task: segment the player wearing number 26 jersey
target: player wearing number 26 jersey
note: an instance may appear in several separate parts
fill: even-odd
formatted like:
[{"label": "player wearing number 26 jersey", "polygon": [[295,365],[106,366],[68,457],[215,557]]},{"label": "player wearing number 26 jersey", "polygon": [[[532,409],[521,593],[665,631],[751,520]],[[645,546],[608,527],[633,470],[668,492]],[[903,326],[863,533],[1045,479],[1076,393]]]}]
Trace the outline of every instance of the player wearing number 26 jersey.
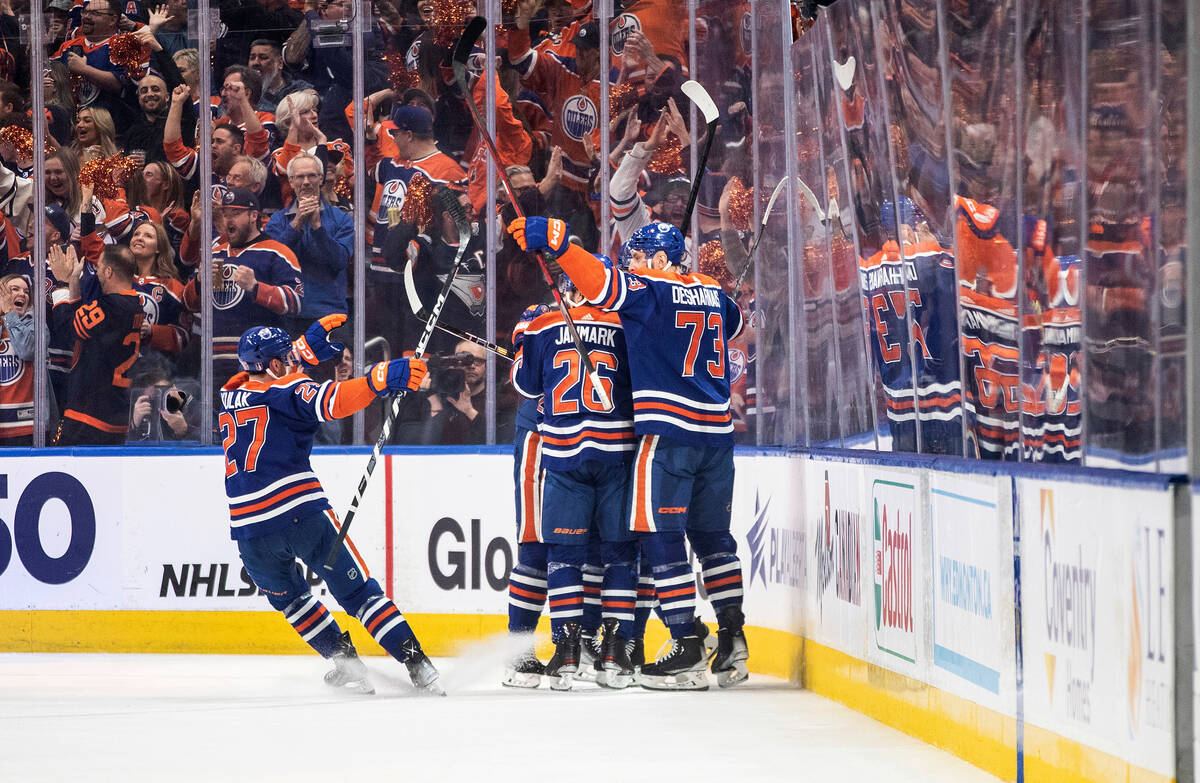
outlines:
[{"label": "player wearing number 26 jersey", "polygon": [[668,223],[652,222],[632,234],[621,254],[631,260],[629,272],[566,241],[570,231],[563,221],[532,218],[515,220],[508,229],[522,248],[559,252],[558,262],[582,295],[602,310],[619,313],[629,351],[635,430],[639,438],[630,497],[630,528],[637,533],[657,533],[642,545],[653,567],[657,598],[674,642],[667,655],[642,670],[642,685],[667,689],[707,688],[702,644],[696,633],[694,580],[684,544],[684,532],[700,562],[707,592],[719,619],[718,649],[712,664],[720,686],[732,685],[745,680],[746,645],[742,629],[742,576],[734,540],[729,531],[734,474],[727,345],[744,328],[741,311],[712,278],[685,272],[683,235]]}]

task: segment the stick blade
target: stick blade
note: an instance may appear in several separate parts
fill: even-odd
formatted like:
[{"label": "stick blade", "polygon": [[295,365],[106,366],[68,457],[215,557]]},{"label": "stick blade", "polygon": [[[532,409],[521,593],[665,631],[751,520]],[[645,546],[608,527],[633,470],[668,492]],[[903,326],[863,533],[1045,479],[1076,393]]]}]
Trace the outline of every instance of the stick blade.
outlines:
[{"label": "stick blade", "polygon": [[467,24],[462,35],[455,46],[453,54],[453,62],[465,66],[470,54],[479,38],[485,30],[487,23],[483,17],[475,15]]},{"label": "stick blade", "polygon": [[714,102],[702,85],[693,80],[688,80],[681,85],[681,89],[684,93],[700,110],[704,117],[707,124],[714,123],[720,114]]}]

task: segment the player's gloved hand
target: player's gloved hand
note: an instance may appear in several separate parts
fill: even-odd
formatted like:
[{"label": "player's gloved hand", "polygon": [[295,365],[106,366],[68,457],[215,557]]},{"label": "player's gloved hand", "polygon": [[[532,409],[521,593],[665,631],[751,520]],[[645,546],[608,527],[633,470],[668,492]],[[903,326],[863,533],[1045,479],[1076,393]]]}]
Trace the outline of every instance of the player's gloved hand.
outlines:
[{"label": "player's gloved hand", "polygon": [[514,328],[512,335],[512,344],[515,349],[520,349],[522,345],[525,332],[531,322],[545,313],[549,312],[549,306],[545,304],[540,304],[525,309],[520,316],[518,321]]},{"label": "player's gloved hand", "polygon": [[321,362],[341,356],[345,348],[344,344],[340,342],[330,342],[329,333],[344,324],[348,318],[346,314],[332,314],[323,317],[311,325],[301,337],[294,341],[293,350],[297,357],[306,364],[314,366]]},{"label": "player's gloved hand", "polygon": [[379,396],[391,396],[404,391],[412,391],[418,389],[427,373],[427,366],[423,360],[416,358],[403,358],[375,364],[366,377],[369,386]]},{"label": "player's gloved hand", "polygon": [[548,250],[558,252],[569,242],[569,225],[560,219],[548,219],[543,217],[533,216],[525,218],[518,218],[510,223],[507,230],[514,238],[522,250],[533,251]]}]

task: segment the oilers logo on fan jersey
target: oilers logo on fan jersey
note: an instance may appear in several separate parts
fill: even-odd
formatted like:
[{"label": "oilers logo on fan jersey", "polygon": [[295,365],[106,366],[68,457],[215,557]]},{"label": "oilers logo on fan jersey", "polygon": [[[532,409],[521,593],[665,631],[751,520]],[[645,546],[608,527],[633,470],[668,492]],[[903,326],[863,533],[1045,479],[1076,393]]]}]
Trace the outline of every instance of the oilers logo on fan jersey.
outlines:
[{"label": "oilers logo on fan jersey", "polygon": [[24,376],[26,363],[17,357],[13,350],[11,340],[6,336],[0,340],[0,385],[7,386],[17,383]]},{"label": "oilers logo on fan jersey", "polygon": [[563,104],[561,121],[563,129],[570,138],[576,141],[581,141],[586,136],[590,135],[597,126],[598,122],[598,113],[595,105],[589,97],[582,95],[576,95],[569,99]]},{"label": "oilers logo on fan jersey", "polygon": [[641,32],[641,23],[637,16],[627,13],[622,13],[613,20],[610,35],[610,43],[613,56],[622,56],[627,38],[635,32]]}]

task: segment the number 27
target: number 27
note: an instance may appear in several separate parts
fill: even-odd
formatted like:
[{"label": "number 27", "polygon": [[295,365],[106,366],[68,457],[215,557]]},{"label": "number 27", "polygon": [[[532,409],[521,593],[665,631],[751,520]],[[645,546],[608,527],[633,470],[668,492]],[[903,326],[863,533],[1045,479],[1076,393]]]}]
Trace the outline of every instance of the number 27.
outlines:
[{"label": "number 27", "polygon": [[[246,450],[243,471],[254,472],[257,466],[257,460],[265,439],[266,430],[269,419],[269,410],[264,405],[236,410],[233,416],[227,412],[222,412],[219,417],[219,426],[224,433],[223,446],[225,452],[228,456],[237,439],[238,427],[253,425],[253,438]],[[226,477],[233,476],[238,470],[237,463],[231,459],[226,459]]]}]

